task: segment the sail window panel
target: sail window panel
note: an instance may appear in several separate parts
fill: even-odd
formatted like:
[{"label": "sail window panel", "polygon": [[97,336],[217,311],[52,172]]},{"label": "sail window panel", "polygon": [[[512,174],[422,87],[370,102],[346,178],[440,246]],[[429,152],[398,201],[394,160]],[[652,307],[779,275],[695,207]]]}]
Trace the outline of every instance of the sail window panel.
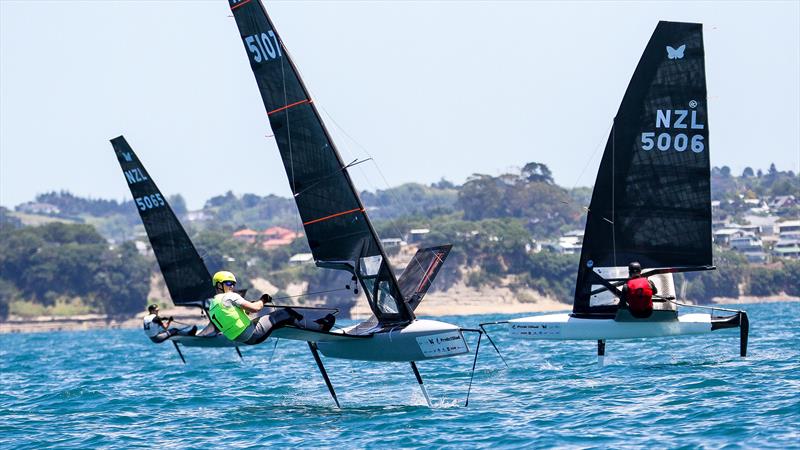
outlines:
[{"label": "sail window panel", "polygon": [[382,316],[388,316],[397,315],[399,312],[397,299],[392,294],[391,284],[385,280],[381,280],[376,276],[360,278],[364,288],[364,291],[368,299],[370,304],[374,305]]},{"label": "sail window panel", "polygon": [[379,310],[385,314],[399,314],[397,299],[392,294],[392,290],[390,284],[386,281],[381,281],[378,288],[376,303]]},{"label": "sail window panel", "polygon": [[378,276],[383,260],[381,254],[372,256],[360,258],[359,263],[359,277],[374,277]]},{"label": "sail window panel", "polygon": [[[593,271],[605,279],[622,279],[627,278],[628,274],[627,266],[623,267],[594,267]],[[600,306],[618,305],[619,299],[608,290],[604,290],[591,296],[589,305],[593,307]],[[592,285],[591,290],[593,291],[604,288],[604,285]]]}]

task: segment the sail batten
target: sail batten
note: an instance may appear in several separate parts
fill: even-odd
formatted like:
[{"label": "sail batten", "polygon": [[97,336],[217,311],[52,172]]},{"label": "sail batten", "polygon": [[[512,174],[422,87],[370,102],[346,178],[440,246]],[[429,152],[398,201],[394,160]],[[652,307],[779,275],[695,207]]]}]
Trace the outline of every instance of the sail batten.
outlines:
[{"label": "sail batten", "polygon": [[[408,321],[414,318],[413,313],[404,300],[396,279],[383,249],[344,164],[297,70],[265,9],[259,0],[228,0],[234,17],[269,120],[312,253],[318,266],[352,271],[362,285],[374,314],[382,322]],[[366,261],[374,257],[381,257],[378,270],[365,271]],[[350,264],[337,264],[347,260]]]},{"label": "sail batten", "polygon": [[636,260],[646,268],[707,266],[712,265],[710,190],[709,135],[702,24],[659,22],[637,66],[613,123],[600,165],[589,208],[577,278],[573,311],[577,313],[606,313],[617,305],[591,307],[592,283],[590,273],[593,267],[623,267]]},{"label": "sail batten", "polygon": [[214,295],[211,276],[190,239],[163,195],[123,136],[111,140],[112,144],[136,205],[174,305],[203,307],[206,300]]}]

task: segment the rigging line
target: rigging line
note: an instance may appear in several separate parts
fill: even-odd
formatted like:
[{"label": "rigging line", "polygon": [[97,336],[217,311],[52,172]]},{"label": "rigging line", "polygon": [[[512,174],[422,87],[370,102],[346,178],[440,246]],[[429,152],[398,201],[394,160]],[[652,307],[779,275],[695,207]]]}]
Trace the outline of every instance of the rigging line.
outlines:
[{"label": "rigging line", "polygon": [[[292,136],[291,133],[291,122],[289,116],[289,107],[284,107],[286,121],[290,168],[291,189],[294,193],[296,184],[294,172],[293,161]],[[284,98],[284,105],[288,105],[288,97],[286,84],[285,63],[285,58],[280,58],[281,62],[281,75],[282,87]],[[283,45],[281,40],[280,45],[284,47],[285,54],[287,58],[289,57],[288,53]],[[280,109],[273,111],[276,112],[280,110]],[[270,115],[270,111],[266,114]]]},{"label": "rigging line", "polygon": [[[289,154],[290,174],[290,188],[293,193],[296,189],[296,185],[293,162],[293,154],[291,130],[291,122],[289,119],[289,111],[288,108],[284,109],[287,125],[287,138]],[[286,47],[278,35],[279,42],[279,46],[283,48],[285,58],[279,58],[281,62],[281,78],[284,97],[284,105],[288,104],[288,97],[286,85],[285,63],[285,59],[291,57]],[[302,227],[302,218],[300,215],[298,209],[298,213],[296,216],[297,220],[295,223],[295,233],[299,234]]]},{"label": "rigging line", "polygon": [[[309,186],[298,192],[294,194],[294,197],[297,197],[321,183],[325,180],[349,168],[365,162],[370,160],[372,158],[369,158],[365,160],[361,160],[355,159],[350,163],[326,175],[325,175]],[[327,143],[325,147],[328,147]]]},{"label": "rigging line", "polygon": [[[610,222],[612,226],[612,246],[614,267],[617,267],[616,242],[615,222],[615,186],[616,182],[615,177],[615,148],[616,140],[615,136],[616,128],[616,117],[615,115],[611,130],[612,136],[612,202],[611,215],[612,217]],[[607,222],[609,220],[604,218]]]},{"label": "rigging line", "polygon": [[[581,171],[578,176],[570,191],[574,191],[577,186],[591,163],[594,159],[599,150],[604,147],[602,139],[595,147],[589,158],[587,159],[586,163]],[[607,137],[613,128],[613,121],[608,127],[603,135]],[[587,215],[591,211],[588,206],[581,206],[582,209],[586,211]],[[561,201],[561,203],[569,205],[575,203],[572,201]],[[611,221],[603,217],[603,219],[611,223]]]},{"label": "rigging line", "polygon": [[[595,147],[589,158],[577,178],[572,188],[574,190],[582,178],[587,169],[590,164],[594,159],[601,147],[604,147],[604,142],[601,137],[601,139]],[[606,129],[602,136],[603,137],[608,136],[609,132],[613,129],[613,120]]]},{"label": "rigging line", "polygon": [[[340,131],[358,147],[368,155],[369,159],[373,160],[375,167],[382,179],[387,189],[386,191],[392,198],[396,205],[401,209],[406,216],[411,217],[410,211],[405,206],[391,190],[391,188],[387,180],[373,156],[364,145],[363,145],[348,133],[322,105],[321,108],[336,127]],[[403,235],[402,231],[394,224],[394,221],[390,221],[391,225],[390,225],[399,236]],[[378,195],[375,196],[381,208],[386,208],[386,206],[380,199]],[[371,184],[372,184],[366,173],[362,171],[362,176]]]},{"label": "rigging line", "polygon": [[[372,160],[376,169],[387,187],[387,192],[408,218],[412,216],[406,207],[400,202],[398,197],[392,192],[387,180],[371,153],[358,141],[349,134],[335,119],[327,110],[323,105],[316,105],[322,110],[335,127],[365,153],[369,158],[363,161]],[[396,220],[388,220],[391,228],[397,235],[402,237],[403,233],[396,224]],[[369,184],[373,184],[364,170],[359,171]],[[387,209],[385,204],[381,202],[376,190],[376,199],[381,208]],[[415,262],[420,269],[425,269],[419,261],[412,257],[410,262]]]},{"label": "rigging line", "polygon": [[323,291],[309,292],[302,294],[295,295],[289,296],[273,297],[273,300],[278,300],[294,298],[307,296],[318,295],[328,293],[349,290],[345,288],[338,288],[336,289],[325,290]]},{"label": "rigging line", "polygon": [[[374,165],[387,187],[387,193],[393,199],[394,203],[402,209],[406,217],[413,217],[410,213],[399,200],[399,198],[388,187],[388,181],[381,171],[377,163],[373,160]],[[403,233],[397,225],[397,220],[389,219],[388,222],[391,229],[399,236],[403,236]],[[408,264],[415,263],[420,269],[425,270],[425,268],[417,258],[412,257]],[[376,200],[382,209],[387,209],[387,206],[382,202],[377,194],[377,188],[376,190]],[[362,176],[371,184],[372,184],[365,171],[362,170]],[[363,150],[369,154],[369,152],[365,149]],[[404,270],[409,266],[407,264]],[[361,145],[356,142],[359,146]]]},{"label": "rigging line", "polygon": [[[334,126],[340,131],[358,147],[369,157],[367,160],[372,160],[375,167],[387,188],[387,192],[392,198],[395,203],[403,212],[407,217],[411,217],[409,210],[400,202],[398,197],[392,193],[391,189],[387,180],[374,158],[364,145],[363,145],[346,131],[325,108],[323,105],[317,105],[325,114]],[[400,236],[404,236],[402,232],[396,224],[396,220],[389,220],[391,229]],[[415,262],[420,269],[425,269],[419,261],[412,257],[410,262]],[[362,176],[366,179],[368,183],[372,184],[365,171],[361,170]],[[380,197],[376,195],[376,199],[382,208],[387,209],[385,204],[380,201]]]}]

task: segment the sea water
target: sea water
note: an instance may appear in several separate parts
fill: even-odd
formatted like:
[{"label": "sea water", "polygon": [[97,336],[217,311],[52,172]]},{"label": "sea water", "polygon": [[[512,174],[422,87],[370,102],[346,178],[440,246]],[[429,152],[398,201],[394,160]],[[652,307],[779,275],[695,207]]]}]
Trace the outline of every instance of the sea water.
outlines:
[{"label": "sea water", "polygon": [[[485,338],[482,343],[468,408],[464,404],[473,357],[468,355],[418,363],[434,406],[428,409],[408,363],[373,363],[323,358],[343,408],[336,409],[305,343],[282,341],[243,349],[244,361],[240,361],[234,350],[185,348],[185,366],[170,343],[154,345],[137,329],[0,335],[0,448],[255,448],[284,446],[322,448],[526,448],[538,447],[777,448],[800,447],[800,303],[747,304],[751,325],[749,357],[739,358],[738,328],[705,335],[646,340],[608,341],[604,366],[598,366],[595,342],[514,341],[498,330],[492,334],[510,366],[506,369]],[[468,328],[509,316],[451,316],[442,319]],[[472,350],[477,336],[468,335]]]}]

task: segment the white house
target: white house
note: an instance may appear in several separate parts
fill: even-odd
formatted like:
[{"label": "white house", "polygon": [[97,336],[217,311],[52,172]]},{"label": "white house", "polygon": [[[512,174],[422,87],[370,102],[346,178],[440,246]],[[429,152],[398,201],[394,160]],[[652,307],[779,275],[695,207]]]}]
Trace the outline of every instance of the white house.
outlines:
[{"label": "white house", "polygon": [[289,258],[289,264],[294,265],[299,265],[311,262],[313,261],[313,253],[298,253]]}]

